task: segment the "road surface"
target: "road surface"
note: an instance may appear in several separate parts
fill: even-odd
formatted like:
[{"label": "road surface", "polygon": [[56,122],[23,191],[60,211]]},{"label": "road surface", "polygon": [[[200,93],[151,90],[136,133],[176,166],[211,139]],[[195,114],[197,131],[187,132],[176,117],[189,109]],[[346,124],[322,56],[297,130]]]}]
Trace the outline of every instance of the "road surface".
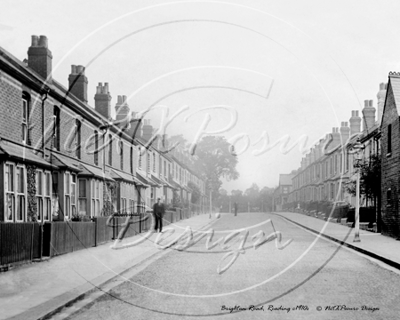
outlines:
[{"label": "road surface", "polygon": [[[88,320],[95,319],[278,319],[400,319],[400,276],[398,272],[360,254],[323,239],[317,239],[315,235],[273,214],[261,213],[239,213],[236,217],[231,214],[223,214],[208,230],[208,234],[194,233],[193,239],[201,235],[205,236],[189,248],[185,248],[185,238],[179,242],[183,250],[160,249],[160,255],[136,269],[127,281],[118,280],[120,284],[90,304],[70,315],[70,319]],[[166,244],[173,236],[159,243]],[[279,232],[282,238],[278,242]]]}]

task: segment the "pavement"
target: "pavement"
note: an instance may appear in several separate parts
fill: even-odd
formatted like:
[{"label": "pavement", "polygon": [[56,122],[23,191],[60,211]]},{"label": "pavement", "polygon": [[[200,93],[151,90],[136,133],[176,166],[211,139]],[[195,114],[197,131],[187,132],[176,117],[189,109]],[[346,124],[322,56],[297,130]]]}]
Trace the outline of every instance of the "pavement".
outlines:
[{"label": "pavement", "polygon": [[[145,233],[123,239],[121,244],[140,242],[139,244],[118,250],[114,250],[110,248],[113,242],[54,257],[45,261],[30,263],[0,274],[0,319],[46,319],[58,312],[64,307],[69,305],[102,286],[123,276],[124,273],[161,252],[154,243],[159,233],[152,233],[148,239],[144,239]],[[176,230],[170,239],[177,239],[188,226],[194,231],[207,227],[217,220],[215,215],[202,214],[168,225],[164,229],[171,228]]]},{"label": "pavement", "polygon": [[360,242],[354,242],[354,237],[355,229],[332,221],[327,221],[300,213],[288,212],[275,212],[273,213],[312,232],[336,242],[340,243],[342,245],[381,261],[400,270],[400,241],[390,237],[377,233],[364,230],[360,230]]},{"label": "pavement", "polygon": [[[137,245],[113,251],[110,247],[113,243],[109,242],[103,245],[78,251],[55,257],[45,261],[24,265],[4,273],[0,273],[0,319],[47,319],[65,307],[80,299],[107,283],[116,279],[135,267],[161,252],[154,243],[158,234],[152,234],[149,238]],[[400,242],[392,238],[368,231],[360,230],[360,236],[361,242],[354,242],[354,229],[334,222],[329,222],[300,213],[286,212],[274,212],[274,214],[312,232],[379,260],[393,267],[400,269]],[[173,240],[180,236],[188,225],[193,231],[206,228],[216,221],[215,215],[203,214],[163,227],[175,229]],[[122,240],[122,244],[142,240],[145,233]]]}]

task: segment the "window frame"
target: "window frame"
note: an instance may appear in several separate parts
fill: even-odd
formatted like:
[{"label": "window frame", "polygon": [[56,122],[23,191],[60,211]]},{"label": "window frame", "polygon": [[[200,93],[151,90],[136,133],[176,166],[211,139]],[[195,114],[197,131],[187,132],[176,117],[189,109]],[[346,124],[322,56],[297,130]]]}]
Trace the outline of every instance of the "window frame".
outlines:
[{"label": "window frame", "polygon": [[97,130],[94,130],[94,149],[94,163],[96,166],[99,165],[99,151],[98,153],[99,145],[99,135]]},{"label": "window frame", "polygon": [[75,144],[76,148],[75,150],[75,154],[78,159],[81,159],[81,149],[82,133],[81,135],[82,128],[82,124],[80,120],[76,118],[75,123]]},{"label": "window frame", "polygon": [[124,144],[121,138],[120,138],[119,142],[119,146],[120,162],[120,168],[122,172],[124,169]]},{"label": "window frame", "polygon": [[134,172],[133,167],[134,169],[133,162],[133,146],[131,146],[130,149],[130,173],[132,174],[134,173],[133,170]]},{"label": "window frame", "polygon": [[[46,170],[38,169],[36,171],[36,188],[37,210],[37,219],[40,223],[42,221],[51,221],[52,209],[52,179],[51,172]],[[38,176],[41,176],[42,184],[39,186]],[[44,215],[45,211],[47,213],[45,219]]]},{"label": "window frame", "polygon": [[96,179],[91,179],[90,183],[91,193],[91,205],[90,216],[92,217],[100,215],[101,214],[96,215],[96,212],[100,213],[100,180]]},{"label": "window frame", "polygon": [[21,134],[22,142],[23,144],[30,145],[29,140],[29,124],[30,104],[30,98],[28,94],[24,92],[23,91],[22,98],[22,111],[21,124],[22,136]]},{"label": "window frame", "polygon": [[60,151],[60,126],[61,118],[60,120],[61,112],[61,111],[59,107],[58,106],[54,106],[53,113],[54,120],[53,139],[53,147],[58,151]]},{"label": "window frame", "polygon": [[[77,214],[76,202],[77,198],[77,174],[73,172],[67,171],[64,174],[64,216],[71,218],[72,216]],[[73,177],[75,177],[75,182],[73,182]]]},{"label": "window frame", "polygon": [[[17,164],[12,162],[6,161],[4,164],[3,168],[4,178],[6,175],[6,168],[13,168],[11,176],[12,182],[12,190],[8,190],[10,184],[9,176],[9,171],[8,169],[7,179],[8,180],[4,179],[4,207],[3,222],[23,222],[27,220],[27,175],[25,166],[22,164]],[[8,195],[11,195],[12,203],[12,207],[11,218],[9,220],[7,203]],[[20,199],[22,198],[23,208],[22,215],[22,219],[19,219],[19,211],[21,207]],[[22,175],[20,171],[18,176],[17,174],[17,170],[22,170]],[[22,185],[23,188],[21,192],[19,187]],[[21,179],[18,181],[18,177]]]},{"label": "window frame", "polygon": [[139,145],[138,152],[139,150],[138,159],[138,167],[141,171],[142,165],[142,157],[141,148]]},{"label": "window frame", "polygon": [[112,136],[110,133],[108,136],[109,140],[108,145],[108,165],[111,166],[112,166]]},{"label": "window frame", "polygon": [[[78,179],[78,214],[82,214],[87,215],[88,211],[89,201],[89,194],[87,186],[88,184],[88,179],[86,178],[81,177],[79,178]],[[81,210],[81,202],[82,204],[84,200],[85,206],[85,210]],[[82,187],[81,189],[81,181],[84,187],[84,195],[82,195],[83,189]]]}]

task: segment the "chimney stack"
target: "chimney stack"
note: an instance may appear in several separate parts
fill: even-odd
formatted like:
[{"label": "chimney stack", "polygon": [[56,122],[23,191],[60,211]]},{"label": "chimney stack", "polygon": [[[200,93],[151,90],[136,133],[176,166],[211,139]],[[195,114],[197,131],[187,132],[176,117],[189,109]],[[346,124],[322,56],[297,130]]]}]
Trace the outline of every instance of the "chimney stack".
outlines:
[{"label": "chimney stack", "polygon": [[124,95],[117,97],[117,102],[115,107],[116,113],[116,118],[117,124],[123,131],[124,132],[131,136],[133,136],[134,131],[135,127],[134,125],[131,125],[131,122],[130,109],[127,103],[127,97]]},{"label": "chimney stack", "polygon": [[88,99],[87,98],[87,89],[88,81],[86,76],[85,75],[85,67],[84,67],[80,65],[78,66],[72,65],[71,68],[71,74],[70,74],[68,79],[69,83],[69,92],[82,101],[82,102],[87,103]]},{"label": "chimney stack", "polygon": [[363,131],[367,131],[367,132],[372,129],[372,128],[375,124],[375,113],[376,109],[373,106],[373,100],[365,100],[364,103],[364,109],[362,110],[363,116]]},{"label": "chimney stack", "polygon": [[48,41],[46,36],[42,35],[39,37],[33,34],[31,40],[31,45],[28,49],[28,67],[33,70],[49,82],[52,80],[52,54],[48,47]]},{"label": "chimney stack", "polygon": [[150,120],[144,120],[143,131],[143,132],[142,136],[145,141],[149,141],[151,138],[153,134],[153,128],[150,123]]},{"label": "chimney stack", "polygon": [[313,147],[310,152],[310,164],[314,163],[315,161],[315,150]]},{"label": "chimney stack", "polygon": [[127,96],[123,95],[117,97],[117,103],[115,107],[116,111],[116,120],[119,121],[125,121],[123,120],[129,121],[128,116],[129,118],[130,110],[130,109],[127,103]]},{"label": "chimney stack", "polygon": [[379,126],[380,126],[382,119],[383,114],[383,110],[385,102],[387,89],[387,84],[383,83],[380,83],[380,86],[379,91],[377,95],[378,103],[378,117],[377,121]]},{"label": "chimney stack", "polygon": [[346,144],[350,136],[350,128],[348,126],[348,122],[341,122],[340,132],[341,136],[341,144],[344,145]]},{"label": "chimney stack", "polygon": [[360,132],[361,118],[359,117],[359,113],[357,110],[353,110],[352,112],[352,116],[349,121],[350,123],[350,133],[352,137],[355,134],[361,133]]},{"label": "chimney stack", "polygon": [[340,145],[341,141],[341,137],[339,132],[339,128],[338,127],[334,127],[333,129],[332,127],[332,139],[333,137],[332,146],[334,147],[338,147],[336,146]]},{"label": "chimney stack", "polygon": [[301,163],[301,169],[303,170],[305,167],[305,160],[306,159],[302,158]]},{"label": "chimney stack", "polygon": [[95,100],[95,110],[108,120],[111,119],[111,96],[109,92],[109,90],[108,83],[104,83],[104,87],[102,83],[99,83],[99,84],[96,89],[96,93],[94,98]]}]

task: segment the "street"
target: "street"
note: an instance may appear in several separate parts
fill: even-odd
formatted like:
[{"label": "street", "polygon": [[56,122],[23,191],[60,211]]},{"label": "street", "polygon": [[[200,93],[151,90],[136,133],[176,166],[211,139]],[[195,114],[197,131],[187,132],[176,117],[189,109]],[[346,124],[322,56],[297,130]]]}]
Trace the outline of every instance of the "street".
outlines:
[{"label": "street", "polygon": [[[110,291],[71,315],[70,319],[192,319],[197,317],[211,319],[397,319],[400,311],[396,293],[400,285],[399,273],[383,267],[370,259],[323,239],[316,240],[316,236],[274,214],[258,213],[239,213],[236,217],[231,214],[225,214],[208,228],[209,232],[199,241],[189,248],[184,247],[184,239],[178,242],[182,250],[165,249],[157,259],[138,269],[128,281],[122,281]],[[159,244],[170,242],[175,236],[168,238],[165,229]],[[277,234],[273,235],[274,229],[282,234],[282,241],[275,240]],[[236,252],[238,257],[230,266]],[[59,319],[61,315],[55,315],[53,319]],[[153,235],[151,241],[155,240],[157,235]],[[192,237],[196,240],[196,231]],[[214,246],[221,237],[221,242]]]}]

